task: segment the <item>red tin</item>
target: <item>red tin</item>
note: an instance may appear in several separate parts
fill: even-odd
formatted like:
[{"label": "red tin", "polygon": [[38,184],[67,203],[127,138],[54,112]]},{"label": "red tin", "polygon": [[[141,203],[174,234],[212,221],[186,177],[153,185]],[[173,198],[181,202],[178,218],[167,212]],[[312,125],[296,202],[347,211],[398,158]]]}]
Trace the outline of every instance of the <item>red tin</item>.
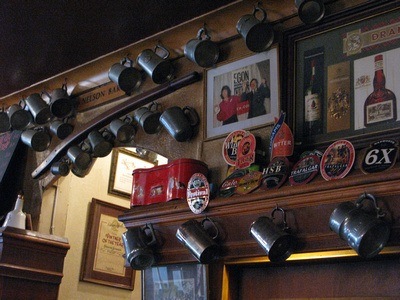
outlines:
[{"label": "red tin", "polygon": [[132,174],[133,176],[133,182],[131,198],[131,207],[141,205],[147,205],[161,202],[165,202],[176,199],[186,199],[186,196],[188,183],[192,175],[196,173],[201,173],[207,176],[208,170],[208,166],[204,163],[198,160],[185,158],[175,160],[168,164],[145,169],[135,169]]}]

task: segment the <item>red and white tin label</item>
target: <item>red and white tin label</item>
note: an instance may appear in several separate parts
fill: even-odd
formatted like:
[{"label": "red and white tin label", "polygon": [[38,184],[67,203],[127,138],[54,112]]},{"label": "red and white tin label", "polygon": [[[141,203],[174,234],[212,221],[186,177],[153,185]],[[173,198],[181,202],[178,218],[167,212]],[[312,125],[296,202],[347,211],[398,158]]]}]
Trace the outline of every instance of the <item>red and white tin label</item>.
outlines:
[{"label": "red and white tin label", "polygon": [[210,189],[208,181],[206,177],[201,173],[194,173],[191,177],[188,183],[187,194],[187,200],[189,207],[194,214],[199,214],[205,210],[208,205],[210,197]]},{"label": "red and white tin label", "polygon": [[355,151],[354,147],[350,141],[346,140],[340,140],[331,144],[325,151],[322,157],[321,162],[321,174],[324,179],[328,181],[331,180],[341,179],[345,177],[350,171],[353,166],[355,159]]}]

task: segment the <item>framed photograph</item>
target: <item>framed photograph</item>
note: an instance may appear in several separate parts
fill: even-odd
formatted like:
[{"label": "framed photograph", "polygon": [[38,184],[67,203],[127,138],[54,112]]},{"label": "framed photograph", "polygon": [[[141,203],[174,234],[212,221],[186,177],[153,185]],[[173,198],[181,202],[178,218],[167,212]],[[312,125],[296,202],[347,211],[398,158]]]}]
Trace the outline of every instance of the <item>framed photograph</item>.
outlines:
[{"label": "framed photograph", "polygon": [[275,117],[279,117],[279,88],[278,65],[278,50],[276,46],[267,51],[260,53],[232,62],[217,67],[206,71],[206,123],[205,138],[208,139],[219,137],[238,129],[249,129],[262,126],[273,123]]},{"label": "framed photograph", "polygon": [[132,188],[132,174],[133,170],[140,168],[150,168],[155,166],[155,163],[146,160],[142,158],[134,152],[127,150],[124,148],[113,148],[110,172],[108,191],[109,194],[114,194],[120,196],[129,198],[131,196]]},{"label": "framed photograph", "polygon": [[126,208],[112,204],[93,198],[90,207],[88,220],[85,237],[85,242],[83,250],[83,258],[80,277],[80,280],[125,289],[133,290],[135,277],[135,273],[133,269],[125,266],[125,259],[123,256],[125,252],[122,240],[122,235],[126,230],[124,224],[118,221],[118,216],[124,212]]},{"label": "framed photograph", "polygon": [[142,273],[142,298],[148,300],[156,300],[163,299],[174,300],[183,299],[204,300],[208,299],[207,269],[206,265],[194,263],[195,264],[182,264],[159,266],[145,269]]},{"label": "framed photograph", "polygon": [[289,108],[293,113],[291,121],[296,144],[304,148],[313,149],[310,147],[326,146],[337,139],[350,139],[357,148],[364,147],[379,138],[399,138],[400,134],[400,69],[398,65],[400,58],[400,14],[399,3],[388,2],[381,4],[377,1],[366,4],[354,11],[332,16],[321,24],[311,27],[299,27],[287,33],[284,39],[284,57],[288,58],[288,72],[284,72],[283,80],[285,81]]}]

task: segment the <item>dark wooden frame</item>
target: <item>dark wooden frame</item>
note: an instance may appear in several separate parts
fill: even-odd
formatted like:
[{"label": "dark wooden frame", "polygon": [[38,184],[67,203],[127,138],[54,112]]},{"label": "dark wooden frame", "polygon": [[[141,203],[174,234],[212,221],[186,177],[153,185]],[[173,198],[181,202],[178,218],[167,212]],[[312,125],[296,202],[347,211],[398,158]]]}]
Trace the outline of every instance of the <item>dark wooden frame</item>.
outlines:
[{"label": "dark wooden frame", "polygon": [[[135,277],[135,271],[125,265],[125,260],[122,256],[124,254],[124,250],[121,237],[119,233],[127,231],[122,223],[118,221],[118,216],[122,214],[127,208],[122,207],[93,198],[90,206],[83,251],[83,257],[80,276],[80,280],[124,289],[133,290]],[[102,216],[107,219],[111,217],[112,222],[106,226],[110,226],[114,232],[113,237],[105,242],[106,245],[111,245],[115,256],[121,255],[121,262],[120,270],[123,270],[119,276],[114,272],[96,269],[96,259],[102,249],[99,245],[100,230],[101,226]],[[114,256],[112,263],[107,261],[104,264],[110,263],[108,267],[115,268]]]},{"label": "dark wooden frame", "polygon": [[[146,160],[135,153],[124,148],[114,148],[112,154],[111,164],[110,171],[108,187],[108,193],[111,194],[117,195],[123,197],[130,198],[131,194],[131,192],[127,192],[116,187],[116,181],[117,171],[119,156],[121,154],[125,155],[133,159],[133,160],[137,160],[145,162],[153,165],[153,166],[157,165],[154,162]],[[134,169],[130,170],[130,176],[131,174],[133,170]],[[132,187],[132,178],[130,181]]]},{"label": "dark wooden frame", "polygon": [[[303,96],[299,91],[303,91],[303,74],[298,70],[302,70],[303,65],[299,61],[298,56],[305,53],[298,53],[299,43],[309,43],[309,49],[316,48],[319,46],[317,42],[320,35],[321,40],[320,43],[328,41],[321,39],[331,33],[335,32],[339,38],[345,32],[350,31],[355,28],[360,28],[367,24],[370,26],[372,22],[383,18],[390,14],[397,13],[400,6],[399,1],[372,1],[349,10],[345,11],[326,17],[323,22],[315,25],[303,25],[287,31],[284,35],[281,57],[282,58],[281,65],[287,67],[282,72],[282,80],[285,84],[283,94],[287,102],[282,105],[284,110],[288,111],[288,121],[292,128],[295,136],[295,142],[298,147],[304,150],[316,148],[325,148],[333,141],[344,138],[352,141],[356,148],[364,147],[379,138],[391,138],[396,139],[400,138],[400,118],[398,115],[398,120],[391,125],[386,124],[377,125],[370,128],[355,131],[353,122],[352,127],[348,130],[305,137],[301,131],[301,125],[304,121],[304,113],[300,110],[305,108],[298,103],[303,100]],[[376,54],[379,49],[375,49],[361,55],[352,57],[351,62],[357,59]],[[333,41],[329,41],[327,47],[339,47]],[[351,92],[353,95],[353,78],[351,75]],[[397,105],[400,106],[400,94],[397,98]],[[400,48],[397,44],[394,49]],[[380,49],[381,52],[387,51]],[[324,87],[327,85],[325,80]],[[326,102],[326,94],[324,98]]]}]

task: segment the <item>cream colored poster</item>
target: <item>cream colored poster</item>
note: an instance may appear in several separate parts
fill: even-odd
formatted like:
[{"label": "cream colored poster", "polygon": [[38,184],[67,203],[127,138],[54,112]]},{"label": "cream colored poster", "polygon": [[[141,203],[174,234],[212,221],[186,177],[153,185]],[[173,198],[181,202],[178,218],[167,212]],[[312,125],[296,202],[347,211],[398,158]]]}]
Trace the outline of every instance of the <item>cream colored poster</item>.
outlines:
[{"label": "cream colored poster", "polygon": [[109,274],[120,276],[125,276],[124,257],[123,259],[124,249],[122,239],[122,235],[126,230],[123,223],[119,222],[117,218],[102,214],[101,213],[100,219],[96,250],[93,269],[94,271],[105,272]]}]

